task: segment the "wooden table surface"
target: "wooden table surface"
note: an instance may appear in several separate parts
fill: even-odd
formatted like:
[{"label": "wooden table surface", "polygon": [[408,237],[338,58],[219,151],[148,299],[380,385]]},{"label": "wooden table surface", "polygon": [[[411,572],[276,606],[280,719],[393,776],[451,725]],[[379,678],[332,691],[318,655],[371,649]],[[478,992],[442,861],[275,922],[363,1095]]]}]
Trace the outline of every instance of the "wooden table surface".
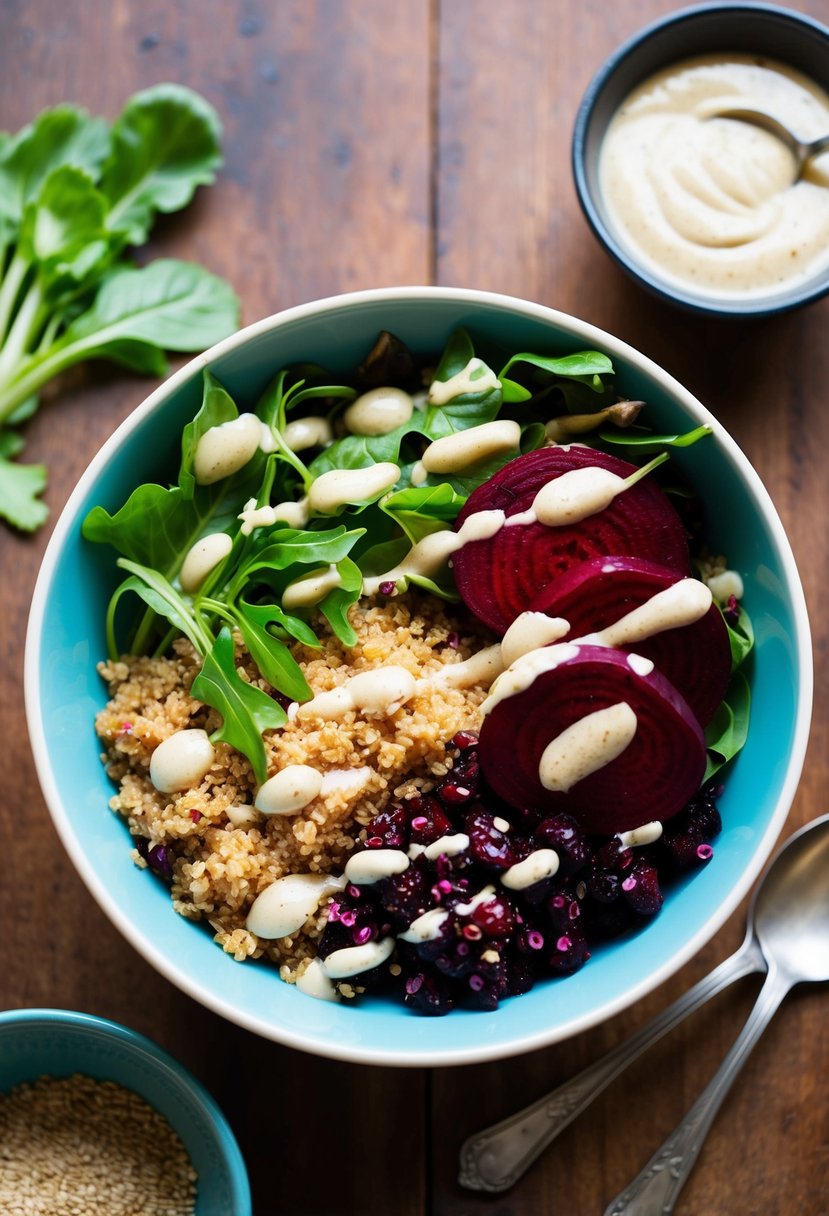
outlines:
[{"label": "wooden table surface", "polygon": [[[603,58],[646,21],[680,6],[667,0],[275,0],[0,0],[0,127],[14,131],[43,107],[68,99],[113,118],[130,92],[162,80],[176,80],[199,90],[220,110],[225,126],[225,170],[184,215],[159,223],[148,254],[191,257],[230,279],[242,297],[245,323],[312,298],[363,287],[434,282],[507,292],[562,309],[615,333],[663,365],[714,411],[747,452],[773,496],[796,552],[810,605],[818,665],[828,645],[829,299],[783,318],[740,325],[690,318],[647,297],[599,250],[578,209],[569,166],[570,135],[579,98]],[[257,1216],[596,1215],[636,1172],[705,1085],[746,1017],[759,983],[746,979],[670,1036],[603,1096],[508,1195],[489,1198],[465,1192],[456,1183],[457,1150],[464,1136],[535,1098],[589,1063],[688,988],[737,946],[743,934],[744,908],[678,975],[627,1012],[563,1044],[512,1061],[437,1071],[363,1068],[304,1056],[227,1025],[162,979],[122,940],[87,892],[57,841],[34,774],[22,705],[23,640],[32,589],[49,526],[31,539],[0,530],[0,724],[11,780],[0,806],[0,1007],[55,1006],[85,1010],[128,1023],[169,1049],[202,1079],[229,1116],[249,1166]],[[794,996],[759,1045],[719,1116],[677,1210],[686,1216],[829,1213],[829,1040],[825,997],[811,990]],[[28,457],[49,464],[51,525],[94,451],[153,386],[140,378],[99,367],[70,377],[28,428]],[[819,679],[810,752],[786,833],[823,812],[829,711],[825,681]],[[826,18],[826,0],[802,0],[800,10]]]}]

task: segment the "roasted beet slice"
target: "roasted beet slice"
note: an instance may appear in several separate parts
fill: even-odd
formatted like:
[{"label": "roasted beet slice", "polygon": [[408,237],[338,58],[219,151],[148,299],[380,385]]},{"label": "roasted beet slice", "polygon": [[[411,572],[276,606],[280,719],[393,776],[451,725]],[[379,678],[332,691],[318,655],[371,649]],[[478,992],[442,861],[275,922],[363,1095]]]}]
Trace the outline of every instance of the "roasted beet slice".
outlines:
[{"label": "roasted beet slice", "polygon": [[[513,805],[533,805],[551,814],[565,812],[575,817],[588,833],[613,834],[653,821],[666,819],[680,811],[700,787],[706,764],[705,741],[695,716],[675,688],[647,661],[614,648],[564,644],[545,648],[517,661],[495,684],[480,736],[479,757],[484,776],[496,793]],[[632,736],[617,756],[564,789],[547,789],[539,776],[542,757],[549,761],[555,740],[592,714],[623,705],[623,722],[633,728]],[[577,737],[568,741],[568,754],[577,758],[587,755],[592,745]],[[600,739],[618,723],[591,719],[599,728]]]},{"label": "roasted beet slice", "polygon": [[[669,499],[651,478],[646,477],[618,495],[609,506],[577,523],[551,527],[537,522],[503,527],[488,539],[469,541],[453,556],[453,568],[458,589],[465,603],[483,622],[501,634],[550,582],[579,562],[603,555],[628,554],[659,563],[684,575],[689,572],[689,556],[685,530]],[[531,510],[536,494],[551,481],[571,471],[593,466],[626,478],[637,472],[636,466],[607,453],[579,445],[547,447],[515,458],[473,492],[457,519],[456,531],[476,512],[501,509],[508,517]]]},{"label": "roasted beet slice", "polygon": [[[546,587],[530,606],[531,610],[566,619],[570,623],[569,640],[603,630],[681,581],[676,572],[658,564],[626,555],[592,559],[574,566]],[[630,643],[612,641],[613,645],[649,658],[660,673],[674,685],[688,703],[703,727],[709,722],[725,695],[731,672],[731,653],[727,629],[719,608],[712,603],[706,614],[693,623],[654,634],[648,638]]]}]

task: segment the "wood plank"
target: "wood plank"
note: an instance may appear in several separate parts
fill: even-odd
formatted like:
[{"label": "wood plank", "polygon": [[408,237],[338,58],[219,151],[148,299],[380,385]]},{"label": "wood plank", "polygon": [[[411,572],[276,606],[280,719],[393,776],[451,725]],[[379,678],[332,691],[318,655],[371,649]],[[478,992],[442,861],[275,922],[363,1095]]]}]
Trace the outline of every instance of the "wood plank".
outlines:
[{"label": "wood plank", "polygon": [[[829,516],[829,492],[822,466],[828,425],[824,403],[828,353],[823,339],[829,314],[826,300],[794,315],[751,324],[726,324],[687,316],[646,296],[599,248],[579,211],[569,164],[572,125],[583,91],[605,57],[645,22],[680,6],[665,0],[597,5],[498,4],[495,0],[459,0],[441,8],[438,104],[437,281],[502,291],[542,302],[598,324],[651,356],[704,401],[742,444],[774,497],[798,559],[811,612],[818,659],[826,652],[827,535],[821,522]],[[698,956],[658,991],[606,1024],[551,1049],[501,1063],[436,1073],[433,1081],[434,1215],[469,1216],[479,1212],[598,1212],[629,1181],[702,1090],[736,1035],[755,997],[757,980],[746,980],[653,1050],[575,1123],[508,1195],[497,1198],[463,1192],[456,1182],[458,1148],[467,1135],[513,1112],[586,1066],[688,988],[737,946],[743,934],[744,906]],[[805,994],[788,1002],[729,1097],[677,1208],[682,1213],[824,1211],[829,1200],[827,1115],[815,1089],[829,1066],[819,995]],[[826,688],[818,681],[811,749],[787,831],[825,811],[823,766],[829,720]],[[825,20],[825,6],[816,0],[798,8]]]},{"label": "wood plank", "polygon": [[[48,0],[32,5],[4,1],[0,7],[0,126],[14,131],[43,107],[68,99],[113,118],[131,92],[161,80],[178,80],[202,92],[218,109],[224,121],[226,166],[218,182],[183,215],[162,220],[141,257],[174,256],[195,259],[235,283],[247,322],[301,301],[371,285],[427,281],[430,267],[429,4],[387,5],[380,0],[354,4],[288,2],[273,6],[208,2],[172,5]],[[421,1072],[362,1068],[307,1057],[242,1032],[206,1011],[163,980],[127,946],[89,897],[60,846],[37,786],[22,713],[22,646],[30,596],[49,528],[29,540],[0,529],[0,612],[0,730],[15,764],[15,790],[0,808],[0,839],[5,877],[0,887],[0,1005],[74,1007],[123,1021],[164,1045],[203,1080],[226,1111],[239,1137],[251,1176],[257,1216],[338,1211],[412,1216],[423,1211],[424,1076]],[[111,369],[67,376],[56,399],[29,426],[27,458],[49,465],[52,521],[99,444],[154,385]],[[414,1170],[405,1190],[379,1163],[390,1126],[403,1129]],[[322,1112],[327,1126],[324,1147],[318,1136]],[[280,1168],[286,1149],[296,1170]]]}]

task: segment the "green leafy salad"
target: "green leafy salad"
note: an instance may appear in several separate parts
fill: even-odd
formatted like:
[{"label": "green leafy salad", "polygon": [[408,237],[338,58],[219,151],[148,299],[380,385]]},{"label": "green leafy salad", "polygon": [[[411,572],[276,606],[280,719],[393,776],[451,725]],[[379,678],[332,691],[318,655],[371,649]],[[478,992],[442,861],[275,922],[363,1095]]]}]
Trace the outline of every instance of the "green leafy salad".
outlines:
[{"label": "green leafy salad", "polygon": [[[407,555],[433,535],[453,529],[470,496],[512,461],[554,443],[583,445],[630,459],[657,456],[648,467],[656,468],[672,449],[706,440],[705,426],[683,434],[657,434],[640,424],[641,403],[618,398],[611,361],[596,350],[556,356],[522,352],[498,359],[487,347],[480,358],[467,331],[457,330],[436,362],[417,361],[400,340],[385,332],[352,375],[335,378],[315,364],[280,369],[252,410],[241,409],[212,374],[205,372],[202,406],[182,433],[180,466],[174,483],[140,485],[114,515],[96,506],[84,521],[85,538],[114,547],[123,579],[111,599],[106,624],[109,655],[165,653],[176,638],[187,637],[203,661],[191,695],[219,711],[223,723],[214,736],[247,756],[259,785],[268,777],[263,733],[285,724],[288,703],[308,701],[312,694],[291,645],[319,646],[318,634],[324,623],[346,647],[355,643],[348,611],[365,592],[391,598],[413,584],[450,602],[459,598],[451,562],[426,571],[406,567]],[[748,721],[748,686],[741,669],[753,642],[749,618],[733,597],[722,606],[731,647],[733,672],[725,698],[706,730],[708,778],[743,745]],[[424,467],[424,454],[439,441],[498,422],[512,423],[501,442],[461,468]],[[392,389],[409,403],[383,423],[381,404],[370,423],[354,424],[354,406]],[[242,677],[236,667],[235,640],[241,640],[273,695]],[[681,507],[689,494],[678,475],[661,470],[662,486]],[[209,445],[219,454],[217,466],[204,461]],[[204,559],[193,577],[193,555]]]},{"label": "green leafy salad", "polygon": [[200,351],[236,330],[240,313],[235,295],[225,282],[194,264],[163,258],[138,269],[129,252],[146,242],[157,214],[176,211],[188,203],[199,185],[211,182],[220,163],[220,124],[214,109],[196,93],[179,85],[161,84],[133,96],[112,125],[69,104],[49,109],[15,135],[0,131],[0,517],[21,530],[32,531],[45,521],[47,510],[39,496],[47,485],[44,466],[19,462],[24,443],[19,427],[38,409],[40,390],[60,372],[89,359],[107,359],[135,371],[160,376],[168,370],[164,351]]}]

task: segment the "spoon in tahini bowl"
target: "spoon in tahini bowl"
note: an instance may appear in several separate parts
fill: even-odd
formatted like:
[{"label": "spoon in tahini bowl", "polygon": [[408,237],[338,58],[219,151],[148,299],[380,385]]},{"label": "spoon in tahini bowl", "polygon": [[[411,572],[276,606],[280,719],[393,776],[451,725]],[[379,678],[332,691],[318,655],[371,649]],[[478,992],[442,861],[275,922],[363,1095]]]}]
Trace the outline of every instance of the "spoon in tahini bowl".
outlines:
[{"label": "spoon in tahini bowl", "polygon": [[727,118],[748,123],[760,127],[775,136],[785,144],[796,160],[794,181],[800,178],[808,161],[829,149],[829,133],[808,141],[801,140],[794,132],[777,119],[764,111],[749,107],[717,107],[716,112],[708,116],[712,118]]},{"label": "spoon in tahini bowl", "polygon": [[632,1184],[611,1205],[604,1216],[650,1216],[671,1213],[675,1199],[688,1176],[720,1104],[745,1059],[783,997],[795,982],[829,979],[829,818],[826,814],[794,834],[774,858],[754,896],[749,912],[746,938],[739,949],[671,1006],[587,1069],[535,1103],[503,1121],[470,1137],[461,1148],[459,1182],[470,1189],[501,1192],[513,1185],[540,1154],[600,1093],[651,1045],[734,980],[768,968],[768,975],[749,1021],[711,1084],[686,1118]]}]

